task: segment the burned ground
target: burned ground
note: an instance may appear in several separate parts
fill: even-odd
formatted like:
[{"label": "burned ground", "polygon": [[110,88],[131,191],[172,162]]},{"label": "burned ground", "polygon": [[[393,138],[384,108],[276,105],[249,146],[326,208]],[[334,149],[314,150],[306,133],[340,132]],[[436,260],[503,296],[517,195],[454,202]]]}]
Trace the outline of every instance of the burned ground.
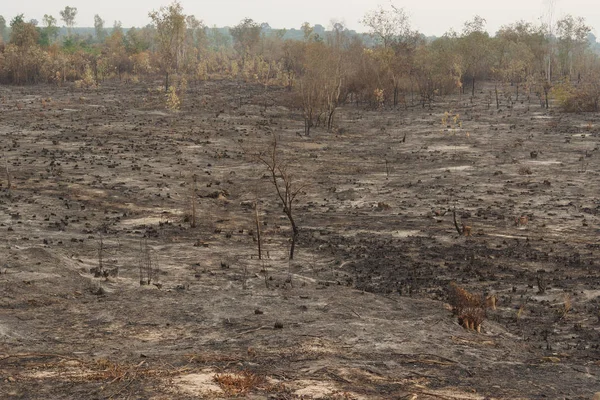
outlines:
[{"label": "burned ground", "polygon": [[[106,84],[96,91],[43,86],[0,88],[0,113],[3,158],[8,160],[11,189],[3,177],[0,204],[0,288],[0,393],[3,398],[281,398],[462,398],[587,398],[600,389],[600,275],[598,268],[600,127],[597,114],[566,115],[542,110],[534,100],[519,102],[512,108],[487,108],[481,92],[472,103],[468,97],[439,99],[432,109],[370,110],[348,105],[339,109],[335,133],[316,129],[304,137],[303,123],[286,90],[216,80],[192,86],[180,112],[165,112],[162,92],[147,84]],[[296,181],[307,186],[294,211],[301,231],[296,259],[287,262],[289,227],[265,171],[253,155],[267,150],[273,134],[277,134]],[[475,293],[496,293],[499,309],[489,312],[480,335],[462,329],[446,306],[448,284],[453,281]],[[258,198],[266,259],[257,259],[253,202]],[[144,262],[144,242],[157,277],[152,285],[140,285],[139,268]],[[190,228],[193,174],[197,175],[197,227]],[[472,227],[472,237],[459,236],[451,219],[454,209],[459,222]],[[100,265],[112,275],[95,277],[90,271]]]}]

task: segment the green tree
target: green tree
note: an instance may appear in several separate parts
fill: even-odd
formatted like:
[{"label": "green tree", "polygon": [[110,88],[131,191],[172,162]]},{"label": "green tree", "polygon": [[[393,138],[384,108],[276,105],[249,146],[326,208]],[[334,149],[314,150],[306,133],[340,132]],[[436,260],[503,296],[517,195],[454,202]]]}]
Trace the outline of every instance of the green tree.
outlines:
[{"label": "green tree", "polygon": [[106,37],[106,31],[104,27],[105,22],[97,13],[94,17],[94,26],[96,39],[99,43],[103,43]]},{"label": "green tree", "polygon": [[8,73],[12,82],[17,84],[30,83],[34,82],[39,77],[40,67],[43,55],[38,46],[39,34],[38,29],[31,23],[25,22],[23,14],[18,14],[11,22],[11,28],[10,43],[6,47],[4,54],[4,68]]},{"label": "green tree", "polygon": [[57,20],[51,15],[45,14],[43,18],[43,26],[40,31],[40,36],[39,43],[43,46],[48,46],[57,39],[59,31],[57,24],[56,26]]},{"label": "green tree", "polygon": [[72,30],[73,27],[75,23],[75,19],[78,11],[76,7],[74,7],[66,6],[64,10],[60,11],[60,14],[61,18],[64,22],[67,27],[68,31],[68,36],[71,36]]},{"label": "green tree", "polygon": [[15,16],[11,22],[11,28],[10,43],[15,45],[23,49],[26,49],[35,45],[38,41],[39,35],[38,31],[34,25],[28,22],[24,22],[24,14],[20,14]]},{"label": "green tree", "polygon": [[261,34],[261,26],[249,18],[245,18],[236,26],[230,29],[230,33],[233,39],[235,49],[242,58],[242,69],[243,69],[248,55],[252,54],[260,42]]},{"label": "green tree", "polygon": [[144,28],[140,29],[133,27],[128,29],[125,35],[125,44],[128,53],[132,54],[136,54],[148,50],[151,46],[151,41],[145,36],[145,32]]},{"label": "green tree", "polygon": [[0,41],[6,41],[7,37],[6,28],[7,28],[6,23],[6,21],[4,17],[0,15]]},{"label": "green tree", "polygon": [[169,87],[169,78],[170,74],[179,70],[182,55],[186,29],[186,17],[183,13],[183,7],[176,1],[166,7],[162,7],[157,11],[150,12],[149,16],[153,22],[156,30],[156,42],[160,69],[165,75],[165,89],[168,93]]},{"label": "green tree", "polygon": [[462,57],[464,71],[463,88],[464,90],[464,80],[468,77],[471,82],[471,91],[473,97],[475,93],[475,84],[477,79],[485,74],[489,70],[490,62],[490,58],[492,54],[492,43],[488,34],[484,29],[486,21],[479,16],[475,16],[472,20],[465,22],[460,40],[460,49]]},{"label": "green tree", "polygon": [[103,52],[108,62],[108,72],[116,72],[120,80],[121,80],[123,73],[132,71],[133,67],[126,50],[125,41],[125,36],[122,30],[118,26],[112,30],[111,35],[106,38],[104,42],[104,50]]},{"label": "green tree", "polygon": [[301,27],[301,29],[303,32],[305,41],[308,41],[312,39],[313,35],[314,28],[308,22],[304,22]]},{"label": "green tree", "polygon": [[185,47],[185,59],[188,68],[195,68],[208,46],[208,39],[205,26],[202,21],[191,15],[186,17]]}]

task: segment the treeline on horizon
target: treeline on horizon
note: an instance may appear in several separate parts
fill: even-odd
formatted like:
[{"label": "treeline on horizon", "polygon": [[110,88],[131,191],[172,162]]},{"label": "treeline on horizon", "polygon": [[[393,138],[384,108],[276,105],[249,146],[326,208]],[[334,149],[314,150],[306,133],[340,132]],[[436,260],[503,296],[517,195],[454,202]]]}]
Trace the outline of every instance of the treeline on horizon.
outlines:
[{"label": "treeline on horizon", "polygon": [[339,104],[349,101],[373,107],[397,107],[415,103],[425,106],[440,96],[451,94],[475,94],[480,81],[493,81],[496,88],[488,101],[498,106],[518,101],[520,96],[539,101],[541,107],[549,107],[549,98],[554,97],[565,111],[597,111],[600,95],[600,61],[597,43],[584,19],[571,15],[537,24],[521,21],[504,26],[492,37],[486,32],[484,19],[477,16],[467,21],[459,32],[452,31],[439,38],[427,37],[411,28],[410,21],[403,8],[381,6],[366,13],[361,22],[369,28],[366,35],[349,30],[341,23],[333,23],[328,31],[321,25],[303,24],[300,30],[275,29],[247,18],[232,28],[209,28],[193,15],[187,15],[178,1],[149,13],[151,23],[144,27],[124,29],[117,21],[111,29],[96,14],[93,28],[75,28],[77,8],[67,6],[59,14],[66,27],[61,29],[55,16],[45,15],[42,22],[29,20],[22,14],[7,22],[0,15],[0,83],[17,85],[43,83],[62,85],[70,83],[83,87],[94,87],[106,80],[116,78],[131,81],[162,76],[166,97],[184,97],[188,82],[228,78],[286,87],[296,94],[297,105],[304,111],[307,133],[313,125],[322,124],[332,128],[335,110]]}]

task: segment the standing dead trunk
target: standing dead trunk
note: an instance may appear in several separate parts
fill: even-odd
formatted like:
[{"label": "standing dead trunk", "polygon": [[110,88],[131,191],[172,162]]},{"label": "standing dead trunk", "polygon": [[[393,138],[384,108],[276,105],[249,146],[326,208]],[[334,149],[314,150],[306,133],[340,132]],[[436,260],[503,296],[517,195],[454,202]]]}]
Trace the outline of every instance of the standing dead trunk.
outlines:
[{"label": "standing dead trunk", "polygon": [[169,72],[167,71],[165,75],[165,92],[168,93],[169,89]]},{"label": "standing dead trunk", "polygon": [[311,127],[312,127],[312,119],[308,117],[305,117],[304,120],[305,124],[305,128],[304,130],[305,136],[309,136]]},{"label": "standing dead trunk", "polygon": [[197,212],[196,207],[197,185],[197,176],[195,173],[192,178],[191,204],[191,219],[190,223],[192,229],[196,227],[196,216]]},{"label": "standing dead trunk", "polygon": [[299,230],[294,221],[290,213],[289,215],[288,213],[288,218],[290,221],[292,228],[292,239],[290,248],[290,252],[289,259],[293,261],[295,251],[295,247],[297,239],[299,232]]},{"label": "standing dead trunk", "polygon": [[499,97],[498,93],[497,84],[495,86],[495,96],[497,108],[498,109],[500,108],[499,103]]},{"label": "standing dead trunk", "polygon": [[254,205],[255,211],[255,220],[257,233],[258,249],[258,255],[260,261],[262,259],[261,238],[261,233],[259,217],[258,204],[258,200],[256,200]]},{"label": "standing dead trunk", "polygon": [[335,108],[328,113],[328,117],[327,126],[328,132],[331,132],[333,127],[333,122],[334,118]]},{"label": "standing dead trunk", "polygon": [[7,182],[7,189],[9,189],[10,190],[12,186],[11,178],[9,168],[8,159],[6,158],[6,154],[4,154],[5,162],[5,170]]}]

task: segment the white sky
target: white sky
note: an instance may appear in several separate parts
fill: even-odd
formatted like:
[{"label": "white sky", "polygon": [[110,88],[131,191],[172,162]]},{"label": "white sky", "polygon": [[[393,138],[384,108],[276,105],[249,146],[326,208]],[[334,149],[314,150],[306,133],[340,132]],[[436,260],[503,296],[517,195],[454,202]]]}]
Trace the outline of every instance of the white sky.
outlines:
[{"label": "white sky", "polygon": [[[304,21],[329,27],[332,19],[344,22],[349,28],[359,31],[367,31],[359,22],[366,11],[374,9],[380,4],[387,6],[390,0],[185,0],[180,0],[186,14],[192,14],[209,26],[233,26],[246,16],[258,22],[267,22],[274,28],[299,28]],[[545,0],[429,0],[395,0],[394,4],[405,9],[410,16],[413,27],[427,35],[440,35],[452,28],[460,32],[463,22],[478,14],[487,20],[487,28],[493,35],[501,25],[522,20],[537,22],[547,9]],[[149,23],[148,12],[161,6],[168,4],[170,0],[107,0],[96,1],[76,0],[27,0],[22,3],[17,1],[3,0],[0,4],[0,15],[4,16],[8,22],[17,14],[24,13],[27,20],[34,18],[41,21],[44,14],[51,14],[60,20],[59,11],[67,5],[79,8],[75,26],[93,26],[93,16],[98,13],[106,22],[105,27],[111,27],[114,20],[120,20],[124,27],[143,26]],[[559,17],[568,14],[584,17],[598,37],[600,26],[600,4],[593,0],[556,0],[555,16]]]}]

